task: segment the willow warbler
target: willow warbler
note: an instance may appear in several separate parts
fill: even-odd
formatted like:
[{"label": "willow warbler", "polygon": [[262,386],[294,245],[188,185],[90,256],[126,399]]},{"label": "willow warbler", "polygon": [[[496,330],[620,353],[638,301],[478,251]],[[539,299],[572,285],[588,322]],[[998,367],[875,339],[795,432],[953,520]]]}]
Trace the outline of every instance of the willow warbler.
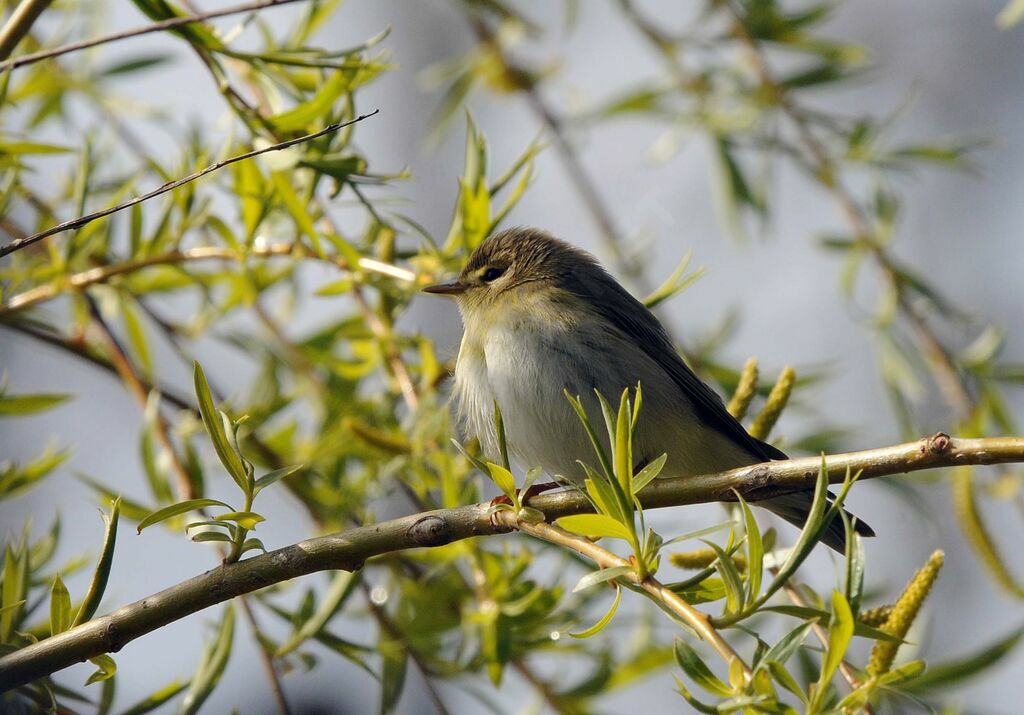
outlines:
[{"label": "willow warbler", "polygon": [[[489,237],[475,249],[456,281],[424,288],[429,293],[455,296],[465,327],[456,367],[454,391],[458,417],[467,431],[477,436],[489,454],[497,453],[493,416],[495,402],[501,407],[509,451],[517,462],[525,467],[541,466],[553,477],[581,484],[585,476],[577,460],[593,461],[590,440],[562,390],[581,397],[589,415],[600,415],[595,389],[611,400],[639,382],[645,397],[633,441],[638,467],[667,452],[668,458],[660,476],[681,477],[715,472],[786,457],[780,450],[749,435],[740,423],[728,413],[718,395],[686,366],[659,320],[602,268],[593,256],[540,230],[516,227]],[[757,502],[798,527],[804,523],[812,500],[810,492],[801,492]],[[844,549],[845,536],[842,521],[835,519],[822,540],[837,551]],[[872,535],[871,528],[857,521],[858,533]]]}]

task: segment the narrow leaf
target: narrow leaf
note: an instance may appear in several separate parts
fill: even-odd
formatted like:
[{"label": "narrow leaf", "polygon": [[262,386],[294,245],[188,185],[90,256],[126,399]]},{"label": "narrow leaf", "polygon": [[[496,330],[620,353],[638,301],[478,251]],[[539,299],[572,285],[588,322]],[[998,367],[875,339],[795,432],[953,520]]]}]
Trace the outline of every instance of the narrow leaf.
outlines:
[{"label": "narrow leaf", "polygon": [[604,616],[593,626],[579,633],[568,633],[572,638],[583,639],[591,637],[603,630],[611,621],[619,605],[621,599],[622,589],[616,586],[616,595],[610,608]]},{"label": "narrow leaf", "polygon": [[144,529],[152,525],[176,516],[192,511],[206,507],[213,506],[220,506],[231,509],[229,505],[221,501],[210,498],[202,498],[188,500],[162,508],[153,512],[143,519],[137,526],[137,532],[140,533]]},{"label": "narrow leaf", "polygon": [[92,618],[99,606],[109,579],[116,542],[116,535],[120,514],[121,500],[119,496],[112,503],[110,516],[104,515],[105,531],[103,546],[88,590],[73,624],[78,625],[87,621]]}]

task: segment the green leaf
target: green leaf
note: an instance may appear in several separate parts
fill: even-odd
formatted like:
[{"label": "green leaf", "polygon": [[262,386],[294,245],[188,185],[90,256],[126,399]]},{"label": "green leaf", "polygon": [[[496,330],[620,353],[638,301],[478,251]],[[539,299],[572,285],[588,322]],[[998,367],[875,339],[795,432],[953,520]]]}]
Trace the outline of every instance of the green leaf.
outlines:
[{"label": "green leaf", "polygon": [[143,374],[147,379],[151,379],[153,374],[153,365],[151,352],[144,328],[133,298],[122,292],[120,303],[126,334],[133,353]]},{"label": "green leaf", "polygon": [[205,531],[194,534],[190,537],[193,542],[200,543],[214,542],[221,543],[232,543],[233,539],[223,532],[215,531]]},{"label": "green leaf", "polygon": [[859,613],[861,600],[863,593],[864,565],[865,556],[862,541],[854,528],[850,516],[844,511],[840,511],[839,515],[843,520],[846,537],[846,561],[845,594],[846,599],[854,613]]},{"label": "green leaf", "polygon": [[214,640],[206,645],[200,659],[198,667],[179,709],[180,715],[194,715],[200,708],[218,683],[230,656],[233,642],[235,613],[233,605],[229,603],[225,608],[223,617]]},{"label": "green leaf", "polygon": [[662,453],[660,456],[650,462],[639,471],[635,476],[633,482],[633,493],[636,494],[660,474],[667,460],[667,453]]},{"label": "green leaf", "polygon": [[768,660],[767,667],[774,680],[785,689],[799,697],[802,702],[808,704],[808,699],[803,689],[797,681],[782,664],[776,661]]},{"label": "green leaf", "polygon": [[0,142],[0,158],[4,155],[13,156],[32,154],[55,154],[68,152],[72,150],[67,147],[57,145],[27,141],[14,141],[10,142]]},{"label": "green leaf", "polygon": [[328,590],[320,600],[313,614],[299,625],[289,639],[277,649],[276,657],[280,658],[290,653],[299,647],[307,640],[316,636],[326,625],[331,618],[339,612],[353,592],[359,581],[359,577],[357,573],[342,571],[336,573]]},{"label": "green leaf", "polygon": [[23,608],[21,604],[25,604],[28,587],[28,559],[26,553],[22,550],[15,550],[9,543],[5,549],[4,567],[0,603],[0,643],[8,643],[16,623],[20,623]]},{"label": "green leaf", "polygon": [[501,466],[488,461],[486,464],[489,475],[502,492],[515,502],[516,500],[516,489],[514,476],[509,470]]},{"label": "green leaf", "polygon": [[763,573],[763,567],[764,551],[761,534],[755,517],[749,506],[740,494],[736,492],[744,517],[746,537],[748,566],[747,571],[747,594],[746,605],[753,605],[759,597]]},{"label": "green leaf", "polygon": [[273,171],[271,175],[271,181],[277,193],[299,231],[307,235],[319,254],[323,252],[319,247],[319,237],[307,204],[300,199],[291,183],[292,179],[291,172]]},{"label": "green leaf", "polygon": [[155,710],[179,694],[188,686],[188,682],[183,682],[176,680],[167,685],[121,712],[120,715],[144,715]]},{"label": "green leaf", "polygon": [[645,306],[651,309],[680,293],[704,276],[706,272],[703,267],[699,267],[687,276],[686,271],[691,261],[692,254],[689,250],[683,257],[677,267],[662,285],[644,299]]},{"label": "green leaf", "polygon": [[236,523],[243,528],[247,530],[251,530],[255,528],[256,524],[265,521],[265,517],[257,513],[250,511],[232,511],[214,517],[214,521],[231,521]]},{"label": "green leaf", "polygon": [[603,445],[597,435],[587,414],[579,398],[574,396],[567,390],[563,390],[563,393],[577,414],[587,433],[589,439],[593,447],[601,465],[605,472],[609,476],[613,474],[612,464],[608,457]]},{"label": "green leaf", "polygon": [[247,495],[251,496],[251,489],[248,477],[240,456],[231,446],[228,440],[220,413],[215,408],[208,382],[200,365],[197,360],[194,364],[194,378],[195,390],[202,419],[220,461],[242,491]]},{"label": "green leaf", "polygon": [[1007,30],[1020,22],[1024,17],[1024,0],[1009,0],[997,16],[996,23],[1000,30]]},{"label": "green leaf", "polygon": [[95,568],[90,586],[75,618],[73,625],[78,625],[91,619],[97,610],[107,585],[112,565],[113,556],[116,543],[116,533],[120,514],[121,500],[119,496],[112,502],[110,516],[102,515],[105,526],[104,540],[99,559]]},{"label": "green leaf", "polygon": [[507,443],[507,439],[502,414],[499,406],[496,400],[494,402],[494,413],[493,417],[496,437],[502,467],[506,470],[510,470],[510,463]]},{"label": "green leaf", "polygon": [[188,500],[168,506],[153,512],[144,518],[137,526],[137,533],[150,526],[178,515],[206,507],[213,506],[220,506],[231,509],[229,505],[221,501],[210,498],[200,498]]},{"label": "green leaf", "polygon": [[674,651],[676,661],[682,669],[696,684],[715,695],[726,697],[733,695],[732,688],[715,676],[693,648],[680,638],[676,637]]},{"label": "green leaf", "polygon": [[343,71],[337,71],[325,82],[321,83],[315,96],[293,108],[270,118],[270,122],[281,132],[300,131],[308,129],[330,111],[335,102],[350,87]]},{"label": "green leaf", "polygon": [[449,440],[468,461],[477,469],[484,474],[489,475],[491,474],[486,462],[470,454],[462,444],[453,438]]},{"label": "green leaf", "polygon": [[386,640],[382,629],[381,640],[377,646],[382,658],[381,690],[380,711],[381,715],[387,715],[395,710],[404,687],[407,671],[408,655],[406,649],[400,644],[394,641]]},{"label": "green leaf", "polygon": [[832,598],[832,617],[829,627],[828,645],[822,662],[820,674],[815,690],[813,702],[817,704],[822,703],[829,684],[842,661],[854,632],[854,620],[852,612],[844,595],[837,591],[833,591]]},{"label": "green leaf", "polygon": [[609,516],[596,514],[579,514],[559,518],[556,523],[568,531],[588,537],[607,537],[623,539],[628,541],[633,539],[633,533],[620,522]]},{"label": "green leaf", "polygon": [[579,633],[568,633],[571,637],[579,639],[585,639],[594,636],[605,628],[611,621],[620,603],[622,591],[621,587],[616,587],[616,594],[611,606],[604,616],[593,626]]},{"label": "green leaf", "polygon": [[249,551],[256,550],[262,551],[263,553],[267,553],[267,550],[261,540],[257,538],[249,538],[244,541],[239,556],[243,555]]},{"label": "green leaf", "polygon": [[144,54],[121,61],[100,70],[98,74],[102,77],[109,77],[117,75],[132,73],[152,68],[170,61],[172,57],[171,54]]},{"label": "green leaf", "polygon": [[920,660],[915,660],[903,664],[892,669],[879,677],[878,681],[880,685],[887,687],[899,685],[920,675],[925,671],[926,665],[924,661]]},{"label": "green leaf", "polygon": [[701,540],[716,552],[717,560],[714,566],[721,576],[726,589],[726,613],[736,613],[741,609],[744,603],[742,578],[734,561],[721,547],[713,542]]},{"label": "green leaf", "polygon": [[904,684],[902,688],[916,692],[950,687],[986,671],[994,665],[1000,662],[1017,647],[1024,635],[1024,628],[1019,628],[1008,636],[965,656],[930,666],[926,672]]},{"label": "green leaf", "polygon": [[0,416],[21,416],[49,410],[68,400],[72,396],[68,394],[32,394],[12,395],[0,394]]},{"label": "green leaf", "polygon": [[534,466],[530,468],[525,475],[523,484],[521,488],[524,493],[531,487],[540,476],[544,474],[543,468]]},{"label": "green leaf", "polygon": [[632,415],[628,387],[622,391],[617,417],[615,433],[615,467],[620,486],[623,492],[630,495],[634,493],[632,487],[633,473],[632,432]]},{"label": "green leaf", "polygon": [[619,566],[615,567],[606,568],[586,574],[579,580],[572,590],[574,593],[590,587],[625,575],[632,572],[633,568],[629,566]]},{"label": "green leaf", "polygon": [[278,481],[287,477],[297,472],[302,469],[305,465],[300,464],[278,469],[263,476],[256,480],[254,488],[254,495]]},{"label": "green leaf", "polygon": [[344,278],[324,284],[315,291],[314,295],[322,297],[327,297],[340,295],[344,295],[350,293],[355,285],[355,280],[349,276]]},{"label": "green leaf", "polygon": [[784,636],[771,647],[765,654],[762,662],[775,662],[783,666],[788,660],[804,642],[808,634],[814,626],[814,621],[807,621],[799,625]]},{"label": "green leaf", "polygon": [[97,682],[101,682],[107,680],[115,675],[117,669],[116,664],[109,655],[103,654],[89,659],[93,664],[97,666],[98,670],[91,674],[84,684],[87,686]]},{"label": "green leaf", "polygon": [[68,590],[58,574],[54,580],[51,590],[50,603],[50,630],[51,636],[56,635],[68,629],[71,623],[70,613],[71,607],[71,598]]}]

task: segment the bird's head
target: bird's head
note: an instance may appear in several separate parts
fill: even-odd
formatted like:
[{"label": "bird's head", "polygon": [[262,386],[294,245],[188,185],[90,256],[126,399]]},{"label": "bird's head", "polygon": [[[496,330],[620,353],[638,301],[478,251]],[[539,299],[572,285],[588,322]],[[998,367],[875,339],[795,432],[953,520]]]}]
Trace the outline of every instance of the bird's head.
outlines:
[{"label": "bird's head", "polygon": [[591,255],[539,229],[518,227],[492,235],[475,249],[455,281],[426,287],[425,292],[455,297],[467,321],[474,317],[489,318],[496,311],[511,311],[517,307],[529,306],[538,318],[551,317],[547,311],[576,292],[572,287],[588,282],[588,275],[597,280],[607,275]]}]

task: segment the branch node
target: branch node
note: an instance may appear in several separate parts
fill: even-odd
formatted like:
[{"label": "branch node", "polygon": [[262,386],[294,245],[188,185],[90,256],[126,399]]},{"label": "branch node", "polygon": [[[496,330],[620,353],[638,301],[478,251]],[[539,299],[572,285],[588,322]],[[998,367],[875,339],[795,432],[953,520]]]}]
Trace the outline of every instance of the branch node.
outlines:
[{"label": "branch node", "polygon": [[942,432],[939,432],[927,439],[930,451],[934,454],[943,454],[950,448],[952,441],[949,435]]},{"label": "branch node", "polygon": [[444,545],[451,542],[453,535],[453,530],[447,520],[437,515],[427,515],[413,523],[407,530],[407,536],[416,546],[431,547]]}]

